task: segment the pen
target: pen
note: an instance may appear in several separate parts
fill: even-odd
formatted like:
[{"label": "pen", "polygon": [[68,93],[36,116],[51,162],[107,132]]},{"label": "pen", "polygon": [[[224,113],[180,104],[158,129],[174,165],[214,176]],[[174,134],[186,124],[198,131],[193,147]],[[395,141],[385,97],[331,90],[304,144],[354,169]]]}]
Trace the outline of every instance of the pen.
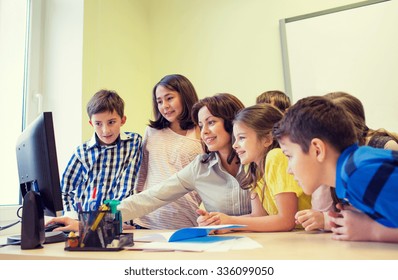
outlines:
[{"label": "pen", "polygon": [[105,244],[103,234],[101,228],[97,228],[97,232],[102,248],[105,248]]},{"label": "pen", "polygon": [[81,202],[77,202],[76,204],[78,212],[79,213],[83,212],[83,211],[82,207]]},{"label": "pen", "polygon": [[94,185],[92,194],[91,199],[91,201],[89,203],[89,209],[90,211],[94,211],[98,210],[98,206],[97,191],[97,187],[95,186]]},{"label": "pen", "polygon": [[92,197],[94,200],[96,197],[96,195],[97,187],[94,187]]},{"label": "pen", "polygon": [[101,202],[102,197],[102,193],[100,191],[99,193],[98,191],[95,205],[95,209],[94,209],[95,211],[98,210]]},{"label": "pen", "polygon": [[107,210],[108,212],[109,208],[106,204],[104,204],[100,206],[99,212],[96,219],[91,227],[91,230],[95,231],[97,228],[100,222],[104,216]]}]

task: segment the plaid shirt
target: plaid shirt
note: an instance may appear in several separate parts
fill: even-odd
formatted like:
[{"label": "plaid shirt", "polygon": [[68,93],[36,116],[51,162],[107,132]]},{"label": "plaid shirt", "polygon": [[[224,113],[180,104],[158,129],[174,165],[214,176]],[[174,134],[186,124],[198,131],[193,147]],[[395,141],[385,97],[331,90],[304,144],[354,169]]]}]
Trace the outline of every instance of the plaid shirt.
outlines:
[{"label": "plaid shirt", "polygon": [[132,194],[142,157],[142,138],[139,134],[128,132],[122,132],[116,144],[109,146],[101,146],[98,141],[95,133],[90,140],[77,147],[68,164],[62,176],[61,185],[65,215],[68,211],[74,213],[68,215],[76,217],[77,205],[78,201],[82,206],[82,210],[87,211],[93,208],[92,206],[101,204],[106,199],[122,200]]}]

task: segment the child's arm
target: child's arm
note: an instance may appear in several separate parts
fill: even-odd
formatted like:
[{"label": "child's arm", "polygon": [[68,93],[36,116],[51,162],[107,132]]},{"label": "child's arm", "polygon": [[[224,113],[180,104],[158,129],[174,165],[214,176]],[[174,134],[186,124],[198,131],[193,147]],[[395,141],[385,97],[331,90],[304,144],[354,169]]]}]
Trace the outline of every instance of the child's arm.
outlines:
[{"label": "child's arm", "polygon": [[331,230],[328,213],[329,210],[334,209],[334,202],[331,194],[333,189],[329,186],[325,185],[321,185],[312,193],[311,198],[312,209],[308,209],[302,210],[296,213],[296,224],[301,224],[306,231],[319,230]]},{"label": "child's arm", "polygon": [[[234,231],[242,230],[245,231],[270,232],[277,231],[289,231],[295,228],[295,220],[294,216],[297,210],[298,204],[298,200],[296,194],[291,192],[284,193],[281,193],[275,196],[276,202],[278,209],[278,214],[274,215],[267,215],[257,195],[252,201],[252,215],[236,216],[231,216],[221,213],[215,212],[209,213],[207,218],[211,219],[212,223],[206,223],[209,224],[240,224],[247,225],[247,227],[238,229],[234,229]],[[202,226],[206,224],[198,224]]]},{"label": "child's arm", "polygon": [[[219,212],[208,212],[202,209],[198,209],[196,212],[200,215],[197,219],[198,226],[219,225],[221,223],[226,224],[228,223],[224,222],[228,220],[230,216],[227,215]],[[258,196],[256,195],[251,201],[251,205],[252,211],[250,214],[239,216],[242,217],[252,217],[265,216],[269,214],[264,210],[264,209],[261,204],[261,202]]]},{"label": "child's arm", "polygon": [[246,230],[262,232],[285,231],[289,231],[294,229],[295,225],[295,214],[298,208],[298,199],[295,192],[283,192],[275,195],[275,199],[278,210],[278,213],[275,215],[263,215],[265,211],[258,197],[252,200],[252,216],[232,216],[230,223],[243,224],[247,225],[247,227],[241,230]]},{"label": "child's arm", "polygon": [[[349,207],[345,206],[343,211],[342,209],[340,213],[330,212],[329,214],[332,225],[332,230],[333,234],[332,238],[336,240],[359,241],[391,242],[396,243],[398,242],[398,228],[390,228],[378,223],[367,215],[359,211],[353,207]],[[341,210],[341,206],[339,206]]]}]

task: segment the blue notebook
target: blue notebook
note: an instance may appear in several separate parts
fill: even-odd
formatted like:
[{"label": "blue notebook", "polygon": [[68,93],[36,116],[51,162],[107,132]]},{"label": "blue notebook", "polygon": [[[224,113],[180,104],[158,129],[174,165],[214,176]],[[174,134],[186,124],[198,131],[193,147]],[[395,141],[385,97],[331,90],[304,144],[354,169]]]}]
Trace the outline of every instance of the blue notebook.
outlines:
[{"label": "blue notebook", "polygon": [[[206,238],[202,238],[208,236],[211,231],[216,230],[227,229],[240,228],[247,227],[244,225],[229,224],[231,225],[202,226],[196,227],[189,227],[180,229],[176,231],[171,232],[167,232],[152,234],[141,237],[134,238],[134,241],[143,242],[152,242],[156,241],[161,242],[190,241],[205,242]],[[210,236],[213,238],[217,239],[218,236]]]}]

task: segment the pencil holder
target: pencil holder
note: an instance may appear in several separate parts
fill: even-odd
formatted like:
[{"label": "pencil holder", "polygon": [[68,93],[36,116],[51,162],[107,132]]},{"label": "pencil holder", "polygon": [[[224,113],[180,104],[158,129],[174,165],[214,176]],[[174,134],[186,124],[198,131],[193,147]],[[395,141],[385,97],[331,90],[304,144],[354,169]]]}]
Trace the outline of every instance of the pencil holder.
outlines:
[{"label": "pencil holder", "polygon": [[97,247],[106,248],[116,237],[120,235],[119,226],[119,221],[115,220],[115,215],[109,211],[103,210],[93,211],[83,212],[79,213],[79,225],[80,247]]},{"label": "pencil holder", "polygon": [[122,245],[125,246],[132,245],[133,241],[132,234],[126,235],[122,234],[121,216],[120,212],[116,210],[116,205],[112,206],[112,201],[105,201],[106,204],[101,205],[98,211],[82,211],[78,213],[79,219],[79,226],[78,243],[76,247],[75,237],[68,237],[65,249],[68,250],[78,250],[82,251],[95,250],[111,250],[120,249]]}]

